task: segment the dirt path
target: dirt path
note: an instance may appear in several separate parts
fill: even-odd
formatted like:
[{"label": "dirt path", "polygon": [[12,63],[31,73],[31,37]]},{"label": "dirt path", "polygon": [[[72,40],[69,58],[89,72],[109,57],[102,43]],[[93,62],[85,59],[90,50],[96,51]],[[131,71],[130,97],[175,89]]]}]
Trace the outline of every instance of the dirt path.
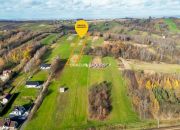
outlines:
[{"label": "dirt path", "polygon": [[180,130],[180,125],[176,126],[163,127],[158,128],[146,129],[147,130]]},{"label": "dirt path", "polygon": [[124,66],[124,69],[131,69],[130,65],[129,64],[124,58],[120,57],[119,56],[119,60],[121,60]]}]

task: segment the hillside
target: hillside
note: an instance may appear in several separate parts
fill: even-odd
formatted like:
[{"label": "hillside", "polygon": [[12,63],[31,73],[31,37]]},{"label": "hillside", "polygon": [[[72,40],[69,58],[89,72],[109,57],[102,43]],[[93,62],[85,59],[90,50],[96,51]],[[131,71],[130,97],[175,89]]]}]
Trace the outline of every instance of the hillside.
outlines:
[{"label": "hillside", "polygon": [[[0,108],[1,115],[2,119],[7,117],[14,121],[18,122],[18,127],[26,130],[39,129],[46,130],[51,129],[53,130],[66,129],[145,129],[156,128],[158,122],[160,127],[178,125],[180,110],[179,106],[180,100],[180,58],[179,19],[175,18],[161,19],[129,19],[101,20],[95,20],[89,21],[89,30],[86,36],[81,38],[75,33],[74,28],[75,21],[71,20],[57,21],[42,21],[0,22],[0,74],[1,78],[0,82],[1,92],[1,96],[5,97],[7,93],[13,96],[8,103]],[[22,120],[18,120],[10,116],[17,106],[25,108],[26,117]],[[34,87],[34,83],[39,85]]]}]

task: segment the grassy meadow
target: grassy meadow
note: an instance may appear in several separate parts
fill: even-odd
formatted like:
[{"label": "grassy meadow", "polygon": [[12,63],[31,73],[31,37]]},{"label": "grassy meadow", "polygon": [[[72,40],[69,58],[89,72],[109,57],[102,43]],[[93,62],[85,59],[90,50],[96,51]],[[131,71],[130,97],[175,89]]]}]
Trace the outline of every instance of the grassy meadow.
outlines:
[{"label": "grassy meadow", "polygon": [[173,32],[180,32],[180,31],[177,27],[177,26],[173,20],[174,19],[165,19],[164,21],[168,26],[169,30]]},{"label": "grassy meadow", "polygon": [[[68,129],[72,128],[77,129],[82,129],[90,127],[96,127],[104,125],[117,124],[126,124],[130,123],[139,122],[139,119],[137,115],[133,110],[129,97],[127,95],[127,91],[126,84],[117,66],[116,60],[111,57],[107,57],[102,59],[103,63],[108,63],[111,65],[104,69],[96,69],[85,67],[78,67],[66,66],[56,79],[52,81],[51,85],[49,87],[49,93],[44,100],[43,103],[37,112],[35,116],[26,126],[26,130],[39,129],[51,129],[55,130],[64,129]],[[94,120],[88,118],[88,90],[93,84],[98,83],[103,81],[106,80],[112,83],[112,92],[111,90],[112,98],[112,110],[110,114],[106,119],[102,121]],[[63,58],[68,58],[72,49],[73,49],[72,43],[79,43],[79,38],[75,37],[71,40],[67,40],[69,36],[65,36],[58,41],[55,47],[52,51],[48,58],[48,59],[57,55],[61,56]],[[83,55],[79,63],[84,64],[90,63],[93,57],[91,56]],[[62,85],[68,88],[67,92],[63,93],[59,93],[59,89]],[[81,48],[81,44],[75,49],[78,50]],[[76,51],[77,54],[80,51]],[[116,77],[113,76],[116,75]]]}]

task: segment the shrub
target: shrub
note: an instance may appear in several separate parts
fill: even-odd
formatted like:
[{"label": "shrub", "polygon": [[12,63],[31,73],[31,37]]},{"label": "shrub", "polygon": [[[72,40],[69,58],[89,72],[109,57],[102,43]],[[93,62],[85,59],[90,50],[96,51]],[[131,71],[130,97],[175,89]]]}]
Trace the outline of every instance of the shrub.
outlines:
[{"label": "shrub", "polygon": [[105,81],[99,84],[93,85],[89,91],[89,110],[90,118],[94,118],[102,120],[105,119],[110,112],[112,107],[111,105],[110,96],[111,95],[110,92],[111,90],[110,83],[108,83]]}]

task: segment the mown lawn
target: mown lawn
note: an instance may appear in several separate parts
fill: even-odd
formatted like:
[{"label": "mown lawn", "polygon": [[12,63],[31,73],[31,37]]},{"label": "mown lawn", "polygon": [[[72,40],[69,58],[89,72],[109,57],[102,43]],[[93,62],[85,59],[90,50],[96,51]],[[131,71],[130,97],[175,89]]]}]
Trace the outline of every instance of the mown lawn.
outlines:
[{"label": "mown lawn", "polygon": [[[92,69],[85,67],[71,67],[67,66],[61,74],[59,78],[50,85],[50,93],[45,99],[42,105],[36,114],[35,118],[28,124],[26,128],[27,130],[36,129],[51,129],[55,130],[73,128],[87,128],[91,126],[107,125],[114,124],[120,124],[118,123],[124,124],[133,123],[139,121],[137,114],[133,110],[128,96],[127,95],[126,85],[124,80],[121,74],[117,69],[117,64],[113,58],[104,58],[104,62],[111,63],[111,66],[103,70],[102,69],[96,70],[98,69]],[[92,120],[88,118],[88,90],[91,85],[95,83],[104,81],[104,80],[108,81],[112,83],[112,107],[113,107],[112,111],[106,120],[100,121]],[[81,63],[89,63],[92,57],[89,56],[83,56]],[[67,93],[59,93],[59,86],[64,86],[68,87]],[[113,76],[116,75],[116,77]]]},{"label": "mown lawn", "polygon": [[[37,113],[34,119],[30,122],[29,123],[26,128],[27,130],[36,129],[51,129],[55,130],[68,128],[71,127],[75,127],[88,124],[87,123],[87,82],[88,68],[84,67],[83,68],[66,66],[60,77],[53,82],[49,87],[50,89],[50,93],[45,99],[43,103]],[[59,88],[60,86],[64,86],[68,87],[68,89],[66,93],[59,93]],[[90,57],[86,56],[82,58],[81,63],[86,63],[90,61]]]},{"label": "mown lawn", "polygon": [[49,71],[47,70],[42,70],[38,71],[34,76],[32,76],[30,80],[33,81],[43,81],[47,79],[48,77],[48,75]]},{"label": "mown lawn", "polygon": [[125,123],[138,121],[138,118],[135,112],[133,111],[131,103],[128,96],[127,95],[127,86],[125,80],[122,76],[121,72],[118,69],[116,61],[111,57],[107,57],[103,59],[103,62],[106,63],[110,64],[110,66],[104,69],[90,69],[90,76],[89,81],[90,85],[89,86],[93,85],[92,84],[101,82],[105,80],[111,83],[112,83],[112,90],[111,94],[112,98],[112,106],[113,108],[108,120],[106,121],[109,122],[118,122]]},{"label": "mown lawn", "polygon": [[76,37],[72,39],[74,40],[70,41],[67,40],[68,36],[68,35],[65,36],[59,39],[57,43],[55,44],[54,45],[51,49],[52,49],[50,55],[47,55],[47,59],[48,61],[52,61],[54,57],[58,56],[62,59],[67,59],[69,57],[70,53],[72,46],[71,48],[71,43],[76,41],[77,39],[77,37]]},{"label": "mown lawn", "polygon": [[41,43],[47,45],[47,44],[51,44],[53,41],[54,40],[56,39],[57,35],[58,34],[51,34],[45,38],[41,41]]},{"label": "mown lawn", "polygon": [[[119,70],[118,71],[116,60],[110,57],[108,57],[103,59],[103,62],[111,64],[110,66],[104,69],[95,69],[84,67],[77,67],[65,66],[64,70],[60,73],[56,80],[54,80],[49,87],[49,93],[44,100],[43,103],[37,112],[35,116],[27,125],[25,129],[27,130],[38,129],[46,130],[53,129],[51,130],[68,129],[78,129],[87,128],[93,126],[97,127],[102,125],[121,124],[125,124],[139,122],[137,114],[133,111],[130,99],[127,95],[127,91],[126,84]],[[104,81],[104,80],[108,81],[112,83],[112,89],[111,93],[112,103],[112,110],[110,114],[106,120],[102,121],[92,120],[88,118],[88,89],[95,83]],[[72,49],[69,45],[66,39],[68,37],[64,37],[62,43],[57,45],[53,50],[52,54],[53,56],[57,55],[61,55],[61,57],[67,58],[69,53],[67,52]],[[92,60],[92,56],[86,56],[84,55],[80,61],[80,63],[88,63]],[[67,92],[63,93],[59,93],[59,89],[62,85],[68,88]]]}]

